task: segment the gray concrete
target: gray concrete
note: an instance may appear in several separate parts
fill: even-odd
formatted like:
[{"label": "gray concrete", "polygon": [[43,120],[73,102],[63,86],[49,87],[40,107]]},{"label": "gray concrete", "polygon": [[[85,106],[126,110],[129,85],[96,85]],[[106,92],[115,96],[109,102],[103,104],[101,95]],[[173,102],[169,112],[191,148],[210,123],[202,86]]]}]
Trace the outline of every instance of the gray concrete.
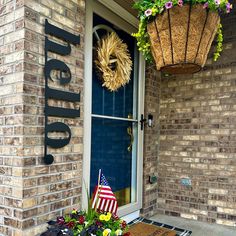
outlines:
[{"label": "gray concrete", "polygon": [[186,219],[178,217],[169,216],[163,215],[159,215],[159,214],[149,218],[152,220],[171,225],[190,230],[193,232],[191,236],[236,236],[236,227],[231,227],[214,224],[205,223],[193,220]]}]

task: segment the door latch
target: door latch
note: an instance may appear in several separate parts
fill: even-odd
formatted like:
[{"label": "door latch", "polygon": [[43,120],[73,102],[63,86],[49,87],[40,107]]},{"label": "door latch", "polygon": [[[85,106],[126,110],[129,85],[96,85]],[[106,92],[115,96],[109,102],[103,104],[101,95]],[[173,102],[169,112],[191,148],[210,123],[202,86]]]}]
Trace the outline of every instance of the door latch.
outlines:
[{"label": "door latch", "polygon": [[143,114],[141,114],[141,119],[140,120],[141,126],[141,130],[143,130],[145,122],[146,122],[146,119],[145,119]]}]

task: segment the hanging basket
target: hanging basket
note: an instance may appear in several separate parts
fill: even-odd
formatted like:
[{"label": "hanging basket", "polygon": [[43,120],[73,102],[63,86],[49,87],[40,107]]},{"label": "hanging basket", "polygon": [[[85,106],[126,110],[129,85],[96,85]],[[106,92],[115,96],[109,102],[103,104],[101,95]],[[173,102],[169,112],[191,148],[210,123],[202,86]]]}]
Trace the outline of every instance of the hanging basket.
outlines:
[{"label": "hanging basket", "polygon": [[147,29],[150,37],[152,54],[156,63],[157,69],[165,73],[174,74],[191,74],[200,71],[206,62],[207,56],[216,33],[220,20],[218,13],[209,11],[203,8],[203,5],[199,4],[195,5],[185,5],[181,7],[177,6],[167,10],[162,14],[157,16],[153,21],[148,24]]}]

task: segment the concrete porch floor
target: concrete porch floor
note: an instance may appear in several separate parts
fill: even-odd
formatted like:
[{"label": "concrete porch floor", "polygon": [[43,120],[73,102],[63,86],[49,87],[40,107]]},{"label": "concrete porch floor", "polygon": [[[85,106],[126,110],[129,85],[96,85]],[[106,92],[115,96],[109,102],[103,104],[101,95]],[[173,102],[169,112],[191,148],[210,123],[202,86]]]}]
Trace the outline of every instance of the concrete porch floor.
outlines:
[{"label": "concrete porch floor", "polygon": [[206,223],[193,220],[186,219],[178,217],[157,214],[149,219],[154,220],[163,223],[187,229],[192,231],[192,232],[191,236],[236,236],[236,227],[231,227],[215,224]]}]

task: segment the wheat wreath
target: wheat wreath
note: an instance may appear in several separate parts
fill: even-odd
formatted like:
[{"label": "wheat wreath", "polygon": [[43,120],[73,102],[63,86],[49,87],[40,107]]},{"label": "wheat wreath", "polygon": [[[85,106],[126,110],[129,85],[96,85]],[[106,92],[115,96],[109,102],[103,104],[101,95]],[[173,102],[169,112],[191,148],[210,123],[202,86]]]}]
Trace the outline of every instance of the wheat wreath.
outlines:
[{"label": "wheat wreath", "polygon": [[101,78],[103,82],[102,86],[113,92],[118,90],[122,86],[123,86],[129,82],[132,68],[132,63],[130,55],[128,49],[127,44],[123,43],[123,42],[118,36],[115,32],[113,32],[108,34],[99,42],[97,50],[97,58],[94,62],[101,73]]}]

